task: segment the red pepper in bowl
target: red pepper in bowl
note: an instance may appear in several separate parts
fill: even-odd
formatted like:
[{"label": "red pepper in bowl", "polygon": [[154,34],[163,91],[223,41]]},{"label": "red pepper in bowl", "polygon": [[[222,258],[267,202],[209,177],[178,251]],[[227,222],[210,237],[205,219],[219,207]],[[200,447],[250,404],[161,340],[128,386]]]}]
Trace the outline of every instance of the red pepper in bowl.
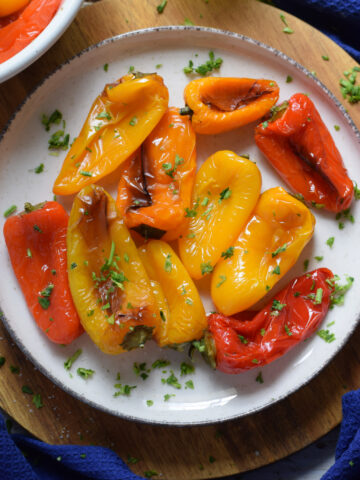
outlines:
[{"label": "red pepper in bowl", "polygon": [[[57,202],[46,202],[36,206],[25,204],[25,212],[7,219],[4,225],[4,235],[13,269],[21,288],[30,311],[41,330],[55,343],[68,344],[84,332],[73,303],[68,283],[66,237],[68,221],[68,216],[63,207]],[[76,268],[75,264],[71,267]]]},{"label": "red pepper in bowl", "polygon": [[306,201],[319,208],[323,207],[331,211],[338,212],[349,208],[353,200],[353,184],[348,175],[343,163],[342,158],[329,131],[321,118],[319,113],[310,98],[303,94],[299,93],[293,95],[289,100],[272,109],[272,116],[257,126],[255,132],[255,138],[256,144],[285,182],[297,193],[303,196]]},{"label": "red pepper in bowl", "polygon": [[202,349],[214,367],[225,373],[237,374],[247,370],[267,364],[277,359],[299,343],[312,335],[316,330],[324,318],[329,308],[332,293],[334,288],[333,273],[325,268],[321,268],[296,278],[273,298],[266,307],[258,312],[252,311],[245,311],[230,317],[217,313],[210,315],[208,325],[208,331],[204,336],[205,345]]}]

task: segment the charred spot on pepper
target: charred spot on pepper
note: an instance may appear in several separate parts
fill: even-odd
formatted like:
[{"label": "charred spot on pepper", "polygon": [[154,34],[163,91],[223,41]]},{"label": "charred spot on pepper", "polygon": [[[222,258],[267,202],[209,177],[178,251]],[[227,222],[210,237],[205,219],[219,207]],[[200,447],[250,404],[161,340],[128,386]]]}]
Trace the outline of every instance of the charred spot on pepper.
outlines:
[{"label": "charred spot on pepper", "polygon": [[155,227],[150,226],[146,224],[141,224],[137,226],[130,229],[140,234],[143,238],[148,239],[150,238],[155,239],[160,239],[165,235],[166,231],[164,230],[159,229]]},{"label": "charred spot on pepper", "polygon": [[89,249],[93,249],[97,250],[106,236],[106,232],[108,232],[108,217],[107,213],[108,201],[106,196],[102,189],[93,186],[90,196],[89,194],[85,195],[79,194],[79,200],[83,206],[80,209],[82,215],[79,217],[77,225],[85,239]]},{"label": "charred spot on pepper", "polygon": [[121,347],[125,350],[129,351],[137,348],[141,348],[145,345],[146,341],[152,338],[153,334],[154,327],[150,327],[145,325],[137,325],[130,331],[126,334],[122,343],[121,342]]},{"label": "charred spot on pepper", "polygon": [[140,151],[136,154],[129,165],[131,173],[128,177],[126,174],[124,178],[127,184],[130,200],[130,204],[127,208],[127,211],[136,210],[140,208],[151,206],[153,202],[150,194],[147,188],[146,178],[148,174],[146,163],[143,153],[143,147],[141,147]]},{"label": "charred spot on pepper", "polygon": [[261,85],[255,81],[248,90],[244,92],[242,90],[236,89],[232,92],[225,91],[225,96],[223,90],[217,90],[212,93],[208,92],[204,95],[201,96],[201,101],[210,108],[216,110],[227,112],[231,112],[243,108],[250,103],[257,100],[261,97],[272,93],[272,90],[263,90]]}]

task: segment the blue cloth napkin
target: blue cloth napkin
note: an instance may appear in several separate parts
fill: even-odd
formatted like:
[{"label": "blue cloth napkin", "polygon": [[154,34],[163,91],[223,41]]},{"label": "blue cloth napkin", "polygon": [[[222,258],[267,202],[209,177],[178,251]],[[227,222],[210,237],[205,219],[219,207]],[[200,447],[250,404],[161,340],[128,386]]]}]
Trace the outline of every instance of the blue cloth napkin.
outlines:
[{"label": "blue cloth napkin", "polygon": [[360,0],[274,0],[274,5],[300,18],[320,30],[337,43],[360,63],[360,37],[359,33],[360,21]]},{"label": "blue cloth napkin", "polygon": [[69,446],[60,445],[60,446],[49,445],[33,438],[22,435],[9,435],[4,420],[0,413],[0,480],[130,480],[144,480],[131,472],[126,464],[118,457],[116,453],[104,447],[84,446],[73,445]]}]

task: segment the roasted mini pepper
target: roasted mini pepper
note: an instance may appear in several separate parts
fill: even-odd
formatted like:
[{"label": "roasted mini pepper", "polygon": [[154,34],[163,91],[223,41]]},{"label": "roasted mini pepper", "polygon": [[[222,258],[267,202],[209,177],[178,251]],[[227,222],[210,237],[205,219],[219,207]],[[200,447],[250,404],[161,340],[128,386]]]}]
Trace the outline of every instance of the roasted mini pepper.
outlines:
[{"label": "roasted mini pepper", "polygon": [[182,261],[192,277],[199,280],[204,274],[211,272],[219,259],[228,256],[227,249],[233,245],[255,206],[260,193],[261,183],[261,176],[257,167],[253,162],[230,151],[219,151],[207,159],[199,170],[196,176],[191,208],[186,210],[184,214],[188,219],[188,225],[179,241],[179,251]]},{"label": "roasted mini pepper", "polygon": [[233,243],[232,255],[222,259],[215,268],[211,283],[211,292],[212,298],[218,310],[226,315],[232,315],[247,309],[253,305],[265,295],[285,274],[295,263],[302,251],[313,235],[315,223],[315,218],[307,207],[280,187],[267,190],[263,193],[252,215],[237,240]]},{"label": "roasted mini pepper", "polygon": [[201,134],[216,134],[235,129],[248,124],[259,119],[266,114],[279,98],[279,88],[275,81],[262,79],[207,77],[191,81],[184,90],[184,98],[187,107],[182,112],[191,114],[192,122],[195,132]]},{"label": "roasted mini pepper", "polygon": [[300,93],[292,96],[289,100],[274,108],[270,118],[257,126],[255,133],[255,142],[271,164],[283,179],[294,191],[303,196],[306,201],[319,208],[323,207],[331,211],[338,212],[348,208],[353,200],[354,192],[353,184],[348,176],[340,154],[329,131],[320,116],[315,106],[309,97]]},{"label": "roasted mini pepper", "polygon": [[299,343],[312,335],[321,323],[328,311],[333,287],[333,273],[324,267],[294,279],[269,302],[267,306],[258,312],[243,312],[232,317],[216,313],[209,316],[209,329],[203,351],[214,366],[225,373],[237,374],[247,370],[267,364],[277,359]]},{"label": "roasted mini pepper", "polygon": [[124,216],[127,227],[135,230],[147,238],[153,237],[168,240],[175,240],[179,235],[185,222],[183,212],[190,204],[196,170],[196,138],[189,118],[180,115],[177,108],[169,108],[158,124],[145,141],[142,148],[138,150],[134,156],[127,161],[119,183],[117,202],[120,213]]},{"label": "roasted mini pepper", "polygon": [[69,282],[74,302],[84,328],[96,345],[105,353],[116,354],[138,347],[142,347],[147,339],[151,338],[158,321],[159,313],[151,289],[150,282],[133,241],[121,217],[116,208],[114,200],[99,186],[87,186],[75,198],[70,217],[67,238]]},{"label": "roasted mini pepper", "polygon": [[157,300],[162,320],[155,334],[155,339],[160,346],[175,346],[201,338],[207,326],[207,321],[201,299],[196,287],[185,268],[176,254],[168,244],[160,240],[152,240],[139,248],[139,254],[142,261],[150,278],[154,295]]},{"label": "roasted mini pepper", "polygon": [[168,91],[161,77],[156,74],[138,74],[127,74],[115,83],[106,85],[104,90],[96,99],[91,108],[82,130],[72,145],[65,159],[60,173],[55,182],[53,189],[55,194],[68,195],[78,192],[85,186],[96,182],[101,178],[111,173],[136,151],[160,120],[168,107]]},{"label": "roasted mini pepper", "polygon": [[67,271],[66,242],[66,234],[68,222],[68,216],[63,207],[57,202],[45,202],[36,206],[25,204],[25,211],[18,215],[8,218],[4,225],[4,236],[13,268],[29,309],[38,325],[51,341],[62,344],[69,344],[83,332],[70,292]]},{"label": "roasted mini pepper", "polygon": [[14,14],[0,22],[0,63],[4,62],[19,52],[34,40],[45,28],[49,23],[55,14],[61,4],[61,0],[33,0],[29,2],[17,0],[13,6],[7,2],[1,2],[0,11],[0,16]]}]

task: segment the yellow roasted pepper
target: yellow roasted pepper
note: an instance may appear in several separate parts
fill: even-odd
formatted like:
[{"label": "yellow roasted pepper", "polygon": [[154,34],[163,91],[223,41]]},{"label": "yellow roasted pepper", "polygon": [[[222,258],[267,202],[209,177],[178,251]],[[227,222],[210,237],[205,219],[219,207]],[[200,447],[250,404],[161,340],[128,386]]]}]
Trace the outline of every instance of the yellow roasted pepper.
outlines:
[{"label": "yellow roasted pepper", "polygon": [[207,326],[207,321],[202,303],[197,289],[185,268],[176,254],[168,244],[160,240],[152,240],[139,248],[139,254],[149,276],[153,290],[160,310],[161,322],[155,333],[155,339],[161,347],[168,345],[177,345],[201,338]]},{"label": "yellow roasted pepper", "polygon": [[116,208],[114,200],[100,187],[91,185],[84,188],[75,198],[69,221],[67,238],[68,271],[71,293],[83,327],[97,346],[104,352],[110,354],[117,354],[136,347],[142,347],[147,339],[151,338],[159,320],[159,312],[151,289],[150,282],[133,241],[125,225]]},{"label": "yellow roasted pepper", "polygon": [[259,300],[280,280],[295,263],[305,246],[314,234],[315,218],[307,207],[280,187],[267,190],[263,193],[250,219],[233,246],[233,255],[219,262],[214,271],[211,282],[211,296],[218,310],[225,315],[231,315],[246,310]]},{"label": "yellow roasted pepper", "polygon": [[181,259],[191,276],[196,279],[200,279],[204,274],[211,272],[220,258],[227,255],[227,249],[233,245],[248,218],[255,206],[260,193],[261,183],[260,171],[253,162],[230,151],[219,151],[207,159],[199,170],[196,176],[191,209],[186,209],[184,217],[189,217],[188,226],[179,240],[179,251]]},{"label": "yellow roasted pepper", "polygon": [[85,186],[96,182],[101,178],[111,173],[133,154],[161,119],[168,106],[168,90],[161,77],[156,74],[128,74],[115,83],[106,85],[104,91],[96,98],[80,133],[74,142],[67,155],[53,188],[54,194],[67,195],[79,192]]}]

